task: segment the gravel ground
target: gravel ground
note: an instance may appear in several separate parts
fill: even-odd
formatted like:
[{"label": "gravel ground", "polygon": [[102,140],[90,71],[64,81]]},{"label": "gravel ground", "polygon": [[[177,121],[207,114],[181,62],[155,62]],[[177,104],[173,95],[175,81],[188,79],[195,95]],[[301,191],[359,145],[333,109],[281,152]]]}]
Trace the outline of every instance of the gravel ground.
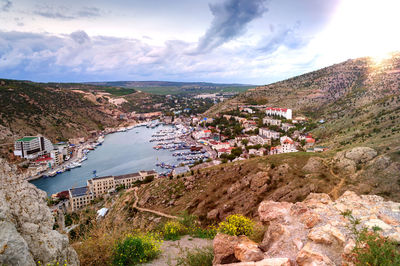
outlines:
[{"label": "gravel ground", "polygon": [[206,239],[193,238],[189,236],[183,236],[180,240],[174,241],[164,241],[161,247],[162,253],[158,258],[150,262],[142,265],[151,266],[161,266],[176,265],[176,259],[182,255],[186,250],[190,250],[196,248],[202,248],[208,246],[212,246],[212,240]]}]

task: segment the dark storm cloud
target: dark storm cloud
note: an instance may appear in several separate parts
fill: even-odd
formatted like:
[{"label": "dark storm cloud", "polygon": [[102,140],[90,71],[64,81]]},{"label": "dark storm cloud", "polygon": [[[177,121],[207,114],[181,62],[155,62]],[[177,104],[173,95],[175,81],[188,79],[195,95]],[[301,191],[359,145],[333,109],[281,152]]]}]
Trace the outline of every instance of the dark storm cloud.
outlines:
[{"label": "dark storm cloud", "polygon": [[247,24],[257,18],[262,16],[262,14],[268,10],[266,7],[267,0],[225,0],[224,2],[215,4],[210,4],[209,7],[214,17],[210,27],[205,34],[199,41],[197,49],[198,52],[207,52],[245,33]]},{"label": "dark storm cloud", "polygon": [[34,11],[34,14],[47,18],[57,19],[64,20],[69,20],[83,18],[88,18],[97,17],[101,16],[101,10],[95,7],[83,7],[82,9],[75,11],[69,9],[64,7],[60,7],[56,8],[49,6],[42,6],[40,7]]},{"label": "dark storm cloud", "polygon": [[8,0],[4,0],[0,1],[0,10],[6,12],[8,12],[12,6],[12,2]]}]

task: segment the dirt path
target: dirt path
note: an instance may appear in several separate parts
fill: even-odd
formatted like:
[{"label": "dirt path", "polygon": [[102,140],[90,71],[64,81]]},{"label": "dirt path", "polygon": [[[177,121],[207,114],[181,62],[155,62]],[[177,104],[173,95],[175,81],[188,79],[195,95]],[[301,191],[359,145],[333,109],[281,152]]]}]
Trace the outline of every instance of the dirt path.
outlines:
[{"label": "dirt path", "polygon": [[176,265],[177,259],[181,256],[188,250],[192,250],[196,248],[201,248],[209,246],[212,246],[212,240],[208,239],[203,239],[193,238],[189,236],[183,236],[180,240],[174,241],[164,241],[161,246],[162,252],[159,257],[152,261],[142,265],[151,266],[159,266]]},{"label": "dirt path", "polygon": [[332,167],[328,165],[324,160],[323,163],[329,170],[331,175],[338,179],[340,179],[340,182],[335,186],[334,187],[328,194],[335,200],[339,197],[338,192],[339,194],[339,191],[342,187],[345,181],[345,177],[340,177],[336,174],[333,171]]},{"label": "dirt path", "polygon": [[134,190],[135,202],[133,203],[133,207],[140,211],[145,212],[147,212],[155,214],[159,216],[160,216],[172,219],[177,219],[178,217],[167,214],[157,211],[145,208],[142,208],[137,206],[139,198],[138,199],[137,191],[137,187],[135,187]]}]

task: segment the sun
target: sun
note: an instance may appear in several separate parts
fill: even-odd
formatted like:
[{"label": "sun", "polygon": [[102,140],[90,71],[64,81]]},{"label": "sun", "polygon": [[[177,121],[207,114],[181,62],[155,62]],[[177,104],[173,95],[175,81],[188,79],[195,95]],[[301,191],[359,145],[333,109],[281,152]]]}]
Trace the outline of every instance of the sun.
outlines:
[{"label": "sun", "polygon": [[354,58],[368,56],[372,57],[376,62],[380,62],[389,56],[390,52],[400,51],[400,34],[398,34],[400,24],[399,21],[400,0],[342,0],[335,12],[330,24],[324,33],[324,47],[334,56],[338,56],[350,58]]}]

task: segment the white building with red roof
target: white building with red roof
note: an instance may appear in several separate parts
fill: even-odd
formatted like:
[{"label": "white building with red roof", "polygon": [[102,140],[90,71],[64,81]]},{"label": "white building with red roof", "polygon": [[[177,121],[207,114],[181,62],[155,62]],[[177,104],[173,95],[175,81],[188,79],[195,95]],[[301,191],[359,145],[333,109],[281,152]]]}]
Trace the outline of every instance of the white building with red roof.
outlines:
[{"label": "white building with red roof", "polygon": [[293,119],[292,118],[292,109],[281,108],[277,108],[267,107],[265,113],[266,111],[266,115],[271,116],[280,116],[285,118],[289,120]]}]

